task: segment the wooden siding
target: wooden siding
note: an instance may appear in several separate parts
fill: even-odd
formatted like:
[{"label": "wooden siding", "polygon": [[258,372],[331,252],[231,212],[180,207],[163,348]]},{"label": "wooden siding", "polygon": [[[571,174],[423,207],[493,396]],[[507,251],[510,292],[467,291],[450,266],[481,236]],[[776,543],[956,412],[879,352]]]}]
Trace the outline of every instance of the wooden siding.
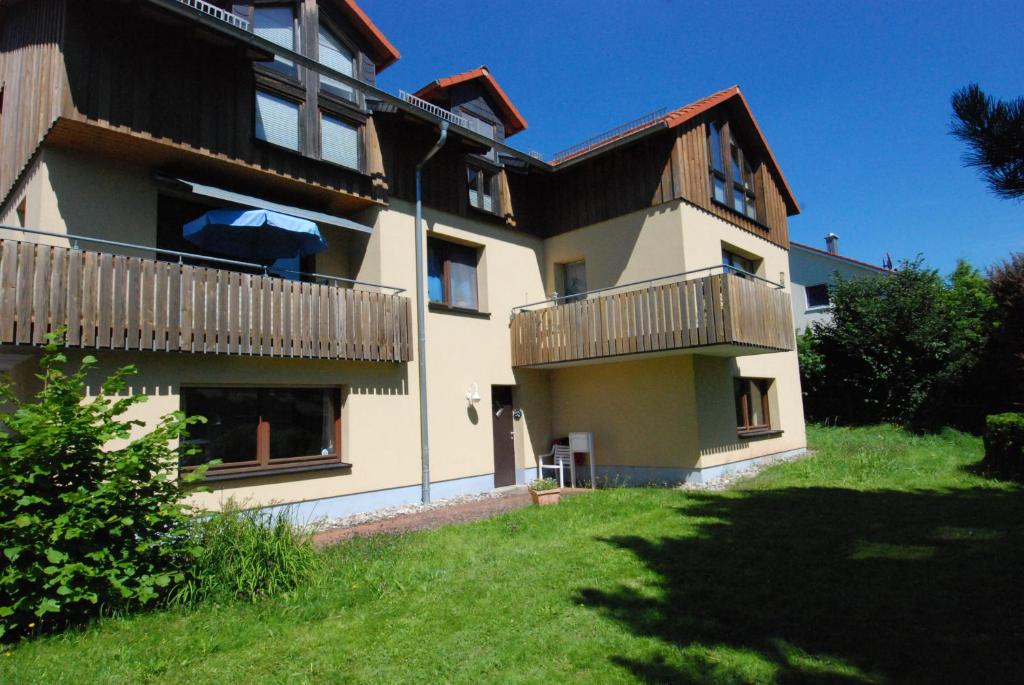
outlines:
[{"label": "wooden siding", "polygon": [[777,180],[765,164],[759,164],[756,173],[759,210],[764,222],[756,222],[711,200],[707,144],[704,123],[698,122],[677,129],[649,135],[563,169],[556,169],[550,179],[544,179],[542,194],[543,217],[540,232],[547,237],[678,199],[683,199],[726,221],[784,247],[788,247],[787,214]]},{"label": "wooden siding", "polygon": [[63,60],[60,47],[64,31],[65,13],[63,0],[37,0],[33,2],[15,3],[5,9],[0,23],[0,86],[3,90],[2,112],[0,127],[0,200],[6,197],[50,128],[68,102]]},{"label": "wooden siding", "polygon": [[511,323],[512,365],[516,367],[598,359],[640,353],[699,348],[715,345],[735,345],[735,355],[768,351],[788,351],[794,349],[794,337],[789,293],[730,273],[602,295],[536,310],[515,313]]},{"label": "wooden siding", "polygon": [[409,299],[400,296],[157,261],[4,239],[0,244],[0,343],[38,345],[45,343],[47,333],[66,328],[68,346],[92,349],[115,349],[394,362],[411,360]]},{"label": "wooden siding", "polygon": [[160,21],[155,15],[130,11],[126,6],[106,3],[72,3],[68,10],[69,17],[64,51],[73,110],[63,112],[63,116],[177,148],[269,171],[277,175],[359,197],[375,198],[378,194],[367,176],[255,140],[254,133],[255,82],[253,64],[239,47],[199,40],[192,25]]}]

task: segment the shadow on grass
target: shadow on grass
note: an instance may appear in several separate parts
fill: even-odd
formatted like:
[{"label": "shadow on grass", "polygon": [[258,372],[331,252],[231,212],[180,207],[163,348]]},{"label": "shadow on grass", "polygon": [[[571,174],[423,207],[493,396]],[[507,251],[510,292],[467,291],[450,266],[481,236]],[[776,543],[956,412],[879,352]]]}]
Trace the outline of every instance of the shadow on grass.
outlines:
[{"label": "shadow on grass", "polygon": [[642,636],[653,637],[675,649],[640,660],[614,655],[610,658],[645,682],[730,682],[761,679],[743,669],[751,663],[778,682],[1019,682],[1024,672],[1024,492],[976,489],[908,492],[818,488],[739,492],[729,495],[689,494],[678,514],[695,520],[693,535],[656,540],[630,536],[605,539],[608,544],[630,551],[658,576],[655,586],[581,590],[575,600],[592,606]]}]

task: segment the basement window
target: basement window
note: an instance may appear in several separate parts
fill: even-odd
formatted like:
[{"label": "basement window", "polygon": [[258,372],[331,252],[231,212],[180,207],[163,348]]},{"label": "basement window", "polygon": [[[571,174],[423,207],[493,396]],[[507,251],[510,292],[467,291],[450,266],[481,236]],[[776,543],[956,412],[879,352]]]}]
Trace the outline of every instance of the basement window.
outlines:
[{"label": "basement window", "polygon": [[341,465],[341,394],[339,388],[313,388],[191,387],[181,389],[182,410],[188,415],[206,416],[207,422],[190,426],[190,436],[185,444],[198,450],[197,454],[181,456],[179,464],[183,473],[214,460],[222,462],[208,468],[208,478],[267,471],[288,470],[296,471],[332,465]]}]

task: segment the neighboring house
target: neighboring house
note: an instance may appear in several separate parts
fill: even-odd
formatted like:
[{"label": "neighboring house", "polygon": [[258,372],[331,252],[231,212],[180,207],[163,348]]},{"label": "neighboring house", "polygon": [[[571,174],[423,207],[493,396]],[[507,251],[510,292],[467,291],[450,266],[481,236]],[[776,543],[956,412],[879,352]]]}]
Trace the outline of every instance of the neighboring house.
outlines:
[{"label": "neighboring house", "polygon": [[815,321],[826,321],[831,317],[830,286],[834,281],[834,275],[838,272],[845,280],[883,275],[891,272],[887,268],[870,264],[839,255],[839,236],[829,232],[825,239],[826,245],[825,250],[793,242],[790,243],[789,261],[794,323],[799,335]]},{"label": "neighboring house", "polygon": [[[505,144],[527,123],[486,67],[439,79],[414,94],[391,95],[375,88],[376,74],[398,60],[398,52],[352,0],[270,2],[6,0],[0,3],[0,221],[29,231],[0,230],[0,359],[26,395],[32,391],[31,366],[47,332],[67,324],[70,355],[98,354],[104,372],[130,362],[140,368],[130,390],[150,397],[131,412],[145,423],[178,408],[208,417],[191,435],[202,460],[221,459],[207,474],[213,491],[195,496],[206,506],[232,496],[253,504],[299,503],[299,513],[333,515],[420,500],[424,478],[436,498],[522,482],[534,476],[537,457],[570,431],[593,432],[599,475],[637,482],[707,478],[757,458],[796,453],[806,445],[790,300],[787,219],[799,208],[739,88],[732,87],[670,112],[649,117],[545,161]],[[329,244],[325,252],[264,267],[239,258],[242,245],[209,252],[183,239],[183,224],[223,207],[266,209],[311,221]],[[417,284],[415,250],[418,165],[421,163],[425,277]],[[427,385],[421,402],[416,293],[429,298],[423,325]]]}]

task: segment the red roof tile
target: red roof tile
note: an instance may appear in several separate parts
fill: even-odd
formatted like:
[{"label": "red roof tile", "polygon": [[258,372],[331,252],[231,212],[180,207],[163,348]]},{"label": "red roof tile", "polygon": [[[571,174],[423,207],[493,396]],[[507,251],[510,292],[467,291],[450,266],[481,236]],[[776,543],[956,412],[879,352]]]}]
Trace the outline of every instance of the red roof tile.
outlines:
[{"label": "red roof tile", "polygon": [[453,86],[479,78],[485,87],[495,99],[501,111],[506,137],[513,135],[527,128],[527,123],[501,87],[490,73],[485,65],[478,68],[448,77],[438,79],[425,86],[415,93],[416,96],[429,101]]},{"label": "red roof tile", "polygon": [[840,255],[831,253],[825,250],[792,241],[790,241],[791,247],[796,247],[828,257],[860,266],[884,273],[890,273],[890,270],[884,267],[874,265],[863,261]]},{"label": "red roof tile", "polygon": [[340,9],[346,13],[355,26],[371,45],[374,51],[372,58],[378,72],[383,70],[395,62],[401,57],[399,52],[369,18],[354,0],[339,0],[337,4]]}]

